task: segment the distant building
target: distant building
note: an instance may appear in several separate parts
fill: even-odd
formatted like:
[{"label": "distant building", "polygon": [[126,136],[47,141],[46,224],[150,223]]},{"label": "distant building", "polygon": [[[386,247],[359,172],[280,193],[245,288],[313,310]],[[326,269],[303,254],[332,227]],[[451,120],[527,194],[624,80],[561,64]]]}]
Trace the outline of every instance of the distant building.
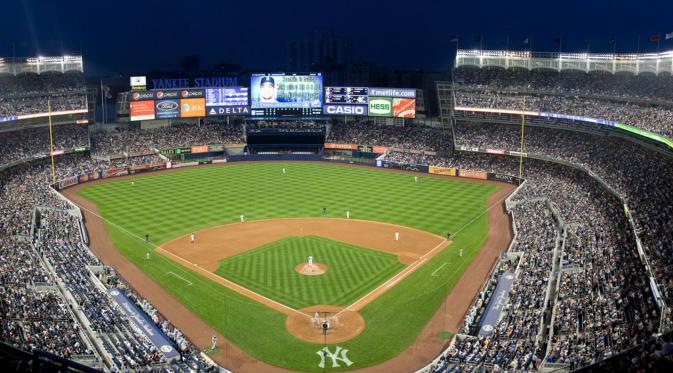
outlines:
[{"label": "distant building", "polygon": [[293,40],[288,43],[288,58],[287,67],[289,71],[303,72],[306,71],[330,70],[334,69],[338,66],[344,66],[350,64],[351,60],[351,43],[344,39],[334,37],[331,35],[321,33],[317,39],[313,40]]}]

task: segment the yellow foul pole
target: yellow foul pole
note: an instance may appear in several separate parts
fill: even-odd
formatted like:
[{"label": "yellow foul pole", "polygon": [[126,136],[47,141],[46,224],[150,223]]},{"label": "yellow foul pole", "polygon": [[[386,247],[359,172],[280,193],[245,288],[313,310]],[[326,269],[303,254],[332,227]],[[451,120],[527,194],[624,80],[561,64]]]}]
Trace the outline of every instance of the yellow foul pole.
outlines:
[{"label": "yellow foul pole", "polygon": [[51,166],[52,179],[52,183],[55,184],[55,167],[54,156],[53,135],[52,126],[51,105],[51,101],[49,97],[48,102],[48,120],[49,126],[50,144]]},{"label": "yellow foul pole", "polygon": [[519,172],[519,178],[522,178],[523,168],[523,160],[524,144],[525,122],[525,112],[526,98],[524,95],[523,100],[521,115],[521,134],[520,149]]}]

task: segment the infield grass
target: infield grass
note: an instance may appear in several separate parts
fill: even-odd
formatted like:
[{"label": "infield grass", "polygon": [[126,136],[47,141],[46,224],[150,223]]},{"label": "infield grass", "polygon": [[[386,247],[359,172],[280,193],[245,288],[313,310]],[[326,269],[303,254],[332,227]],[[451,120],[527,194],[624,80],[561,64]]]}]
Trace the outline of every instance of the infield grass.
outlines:
[{"label": "infield grass", "polygon": [[[380,284],[405,267],[395,255],[314,236],[288,237],[220,261],[220,265],[215,273],[251,290],[293,308],[298,309],[320,304],[347,306],[360,298]],[[314,256],[316,262],[329,264],[327,272],[319,276],[308,276],[297,273],[294,269],[295,265],[306,262],[308,255]]]},{"label": "infield grass", "polygon": [[[226,288],[158,254],[146,261],[145,254],[159,244],[201,228],[238,221],[241,212],[249,219],[265,219],[283,217],[321,217],[323,206],[328,208],[327,217],[343,217],[346,209],[350,209],[352,218],[373,220],[417,228],[442,235],[460,230],[453,243],[360,311],[366,322],[366,329],[355,338],[338,345],[349,350],[348,357],[354,365],[326,369],[330,371],[354,369],[374,365],[395,356],[408,347],[422,330],[486,239],[487,229],[487,198],[498,187],[450,178],[437,178],[416,174],[386,172],[370,168],[324,163],[243,163],[224,166],[187,169],[179,172],[150,174],[135,178],[133,187],[129,179],[113,180],[88,186],[76,192],[97,204],[114,245],[131,261],[199,317],[255,358],[277,366],[295,370],[320,372],[318,352],[323,346],[300,341],[285,330],[285,315]],[[147,246],[141,238],[147,232],[152,243]],[[462,258],[457,254],[458,248],[465,249]],[[419,182],[414,184],[413,175],[419,176]],[[289,173],[282,174],[282,167]]]}]

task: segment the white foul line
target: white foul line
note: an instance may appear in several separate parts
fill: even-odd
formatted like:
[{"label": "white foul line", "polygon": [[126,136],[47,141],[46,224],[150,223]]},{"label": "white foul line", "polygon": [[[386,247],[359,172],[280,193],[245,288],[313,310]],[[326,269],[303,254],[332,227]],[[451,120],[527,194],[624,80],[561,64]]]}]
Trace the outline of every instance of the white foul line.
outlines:
[{"label": "white foul line", "polygon": [[431,276],[435,277],[437,276],[436,273],[437,272],[442,269],[445,265],[449,264],[450,263],[446,262],[444,263],[431,274]]},{"label": "white foul line", "polygon": [[410,265],[394,276],[368,293],[357,300],[352,304],[346,307],[334,315],[336,316],[345,311],[350,310],[357,304],[367,297],[383,288],[389,288],[394,285],[399,281],[415,270],[419,265],[423,264],[425,257],[432,253],[443,245],[449,240],[443,239],[442,241],[424,255],[420,257]]},{"label": "white foul line", "polygon": [[188,286],[192,286],[193,284],[192,282],[171,271],[167,272],[167,273],[179,278],[188,283]]}]

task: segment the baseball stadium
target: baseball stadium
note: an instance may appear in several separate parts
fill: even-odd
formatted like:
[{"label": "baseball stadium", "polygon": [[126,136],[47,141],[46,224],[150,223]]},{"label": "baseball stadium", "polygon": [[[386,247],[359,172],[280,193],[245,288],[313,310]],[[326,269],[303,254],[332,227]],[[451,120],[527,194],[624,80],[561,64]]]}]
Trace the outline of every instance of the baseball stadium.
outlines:
[{"label": "baseball stadium", "polygon": [[[610,39],[611,52],[563,51],[558,37],[558,52],[534,51],[527,36],[517,48],[484,48],[482,34],[467,42],[454,36],[450,67],[440,75],[394,70],[363,78],[361,65],[305,64],[291,56],[310,44],[306,40],[288,43],[288,69],[230,66],[190,70],[190,57],[176,73],[148,70],[92,79],[98,63],[84,54],[0,58],[0,365],[8,372],[339,372],[377,373],[671,371],[673,362],[673,204],[673,52],[662,48],[673,33],[649,36],[657,52],[632,51],[618,52]],[[337,58],[348,45],[329,39],[329,59]]]}]

